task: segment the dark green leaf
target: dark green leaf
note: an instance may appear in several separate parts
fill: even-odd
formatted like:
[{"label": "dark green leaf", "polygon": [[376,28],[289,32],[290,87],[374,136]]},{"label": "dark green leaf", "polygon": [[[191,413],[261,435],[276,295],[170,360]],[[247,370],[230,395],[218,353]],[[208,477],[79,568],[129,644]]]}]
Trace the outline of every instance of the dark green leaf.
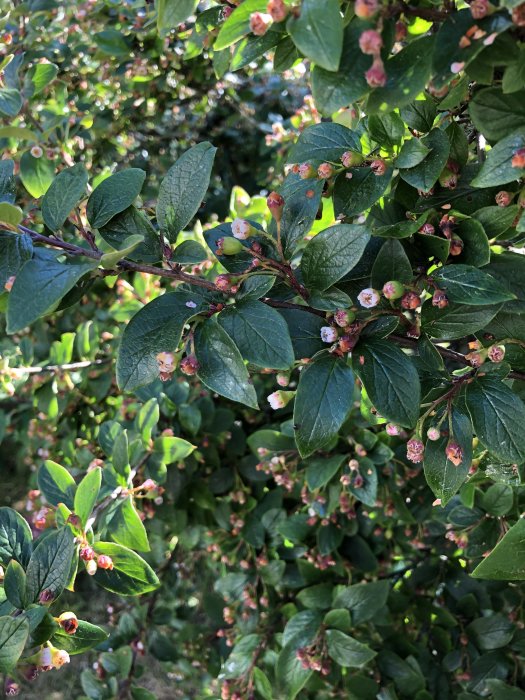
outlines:
[{"label": "dark green leaf", "polygon": [[214,45],[214,51],[217,52],[230,46],[250,32],[250,18],[251,14],[258,11],[262,12],[266,12],[267,1],[263,0],[246,0],[241,5],[235,8],[233,13],[229,16],[222,26],[216,39]]},{"label": "dark green leaf", "polygon": [[0,507],[0,561],[3,566],[7,566],[10,560],[14,559],[25,567],[30,559],[32,548],[32,535],[31,530],[26,520],[13,509],[6,507]]},{"label": "dark green leaf", "polygon": [[[400,145],[405,131],[405,124],[399,115],[395,112],[385,113],[386,114],[371,115],[368,120],[368,129],[371,137],[376,143],[380,144],[382,148],[387,149]],[[398,163],[395,164],[400,167]]]},{"label": "dark green leaf", "polygon": [[149,551],[150,548],[145,528],[133,503],[131,496],[127,496],[124,500],[120,501],[107,520],[108,531],[112,540],[124,546],[137,551]]},{"label": "dark green leaf", "polygon": [[98,542],[93,546],[98,555],[102,554],[111,557],[113,564],[113,569],[105,569],[98,568],[94,578],[95,582],[102,587],[121,596],[132,595],[141,595],[156,589],[159,584],[158,577],[148,564],[138,555],[131,550],[121,545],[105,542]]},{"label": "dark green leaf", "polygon": [[73,535],[70,528],[66,527],[45,537],[35,548],[27,567],[27,598],[29,603],[38,602],[40,594],[44,591],[49,591],[54,601],[60,595],[67,584],[69,579],[71,566],[76,547]]},{"label": "dark green leaf", "polygon": [[50,641],[55,646],[66,651],[71,655],[79,654],[89,650],[97,646],[106,640],[108,635],[104,630],[97,626],[83,620],[78,620],[78,627],[74,635],[70,635],[60,628],[55,633]]},{"label": "dark green leaf", "polygon": [[143,170],[136,168],[129,168],[116,173],[102,181],[93,192],[89,198],[86,211],[87,217],[92,227],[98,229],[106,225],[112,217],[122,212],[132,205],[142,188],[146,175]]},{"label": "dark green leaf", "polygon": [[24,609],[25,605],[26,577],[24,569],[17,561],[13,559],[9,563],[5,571],[5,575],[3,583],[5,592],[7,599],[15,608]]},{"label": "dark green leaf", "polygon": [[373,620],[377,612],[386,604],[390,589],[388,581],[376,581],[348,586],[339,590],[333,604],[336,607],[350,609],[352,621],[356,626],[369,620]]},{"label": "dark green leaf", "polygon": [[236,345],[244,359],[258,367],[284,370],[290,368],[294,361],[293,349],[286,323],[279,313],[265,304],[252,298],[228,307],[218,315],[219,323]]},{"label": "dark green leaf", "polygon": [[19,90],[12,88],[0,88],[0,116],[11,118],[16,116],[20,112],[23,103],[22,96]]},{"label": "dark green leaf", "polygon": [[240,353],[238,349],[229,336],[219,325],[215,319],[210,319],[198,325],[195,334],[195,352],[199,365],[198,375],[201,380],[208,388],[229,399],[243,403],[253,408],[258,407],[256,394]]},{"label": "dark green leaf", "polygon": [[103,239],[117,250],[121,249],[127,240],[132,236],[142,236],[144,240],[127,257],[132,260],[151,263],[159,261],[162,256],[160,238],[147,217],[135,207],[131,206],[110,219],[107,224],[99,228],[99,232]]},{"label": "dark green leaf", "polygon": [[325,324],[324,319],[310,313],[294,309],[283,309],[278,312],[284,317],[287,324],[293,347],[296,360],[312,356],[318,351],[326,347],[320,336],[320,330]]},{"label": "dark green leaf", "polygon": [[316,458],[308,460],[305,473],[306,481],[310,490],[315,490],[324,487],[335,475],[339,470],[346,457],[345,455],[335,455],[331,457]]},{"label": "dark green leaf", "polygon": [[493,615],[476,619],[467,628],[467,632],[479,649],[485,651],[496,649],[507,645],[511,640],[514,634],[515,626],[506,616],[497,613]]},{"label": "dark green leaf", "polygon": [[419,139],[413,138],[405,141],[395,161],[396,167],[404,169],[412,168],[418,165],[426,158],[430,151],[430,149]]},{"label": "dark green leaf", "polygon": [[350,179],[344,174],[337,177],[334,188],[334,209],[336,216],[343,215],[350,217],[361,213],[377,202],[387,189],[392,176],[392,171],[389,167],[384,175],[377,175],[368,167],[350,168]]},{"label": "dark green leaf", "polygon": [[437,282],[439,287],[444,290],[451,301],[476,306],[484,306],[511,300],[516,297],[508,292],[500,282],[487,273],[474,267],[467,265],[459,264],[455,265],[448,265],[437,270],[432,274],[432,278]]},{"label": "dark green leaf", "polygon": [[475,569],[471,575],[476,578],[508,581],[509,580],[525,580],[525,519],[520,518],[513,527],[510,528],[494,549]]},{"label": "dark green leaf", "polygon": [[56,232],[61,228],[74,206],[79,202],[85,192],[88,180],[88,174],[83,164],[79,163],[69,168],[66,168],[59,173],[53,181],[44,196],[41,205],[43,219],[45,224],[51,231]]},{"label": "dark green leaf", "polygon": [[349,636],[339,630],[331,629],[326,632],[326,637],[328,645],[328,653],[330,657],[340,665],[344,667],[349,667],[358,668],[367,664],[376,656],[376,652]]},{"label": "dark green leaf", "polygon": [[192,14],[197,4],[197,0],[158,0],[156,5],[157,7],[157,27],[160,35],[164,36],[183,22]]},{"label": "dark green leaf", "polygon": [[488,187],[497,186],[512,182],[517,180],[525,174],[525,168],[517,168],[512,166],[512,158],[516,151],[525,147],[525,127],[521,127],[505,138],[501,140],[487,153],[487,157],[481,168],[479,173],[471,183],[476,187]]},{"label": "dark green leaf", "polygon": [[301,372],[294,408],[295,437],[301,457],[306,457],[330,442],[337,434],[352,406],[353,400],[354,376],[352,371],[342,360],[327,354],[321,354]]},{"label": "dark green leaf", "polygon": [[275,673],[280,695],[288,700],[294,700],[304,686],[312,675],[311,669],[304,669],[296,656],[296,649],[294,644],[288,644],[282,649],[277,660]]},{"label": "dark green leaf", "polygon": [[179,290],[173,293],[167,293],[146,305],[130,320],[123,333],[117,360],[117,383],[122,390],[132,391],[139,387],[149,383],[158,377],[159,369],[156,357],[160,352],[174,352],[180,341],[183,328],[188,320],[205,308],[205,302],[198,293]]},{"label": "dark green leaf", "polygon": [[20,160],[20,178],[24,186],[32,197],[38,198],[45,194],[48,189],[51,185],[54,178],[55,168],[54,163],[43,156],[36,158],[27,150],[22,156]]},{"label": "dark green leaf", "polygon": [[306,287],[322,290],[326,290],[338,281],[358,263],[370,238],[370,232],[366,227],[358,225],[337,224],[319,233],[309,242],[304,251],[301,261],[301,270]]},{"label": "dark green leaf", "polygon": [[20,234],[4,231],[0,231],[0,288],[3,289],[5,284],[10,277],[17,274],[25,262],[32,258],[33,251],[33,245],[30,236],[24,234]]},{"label": "dark green leaf", "polygon": [[183,460],[194,451],[195,446],[180,437],[170,436],[160,436],[154,440],[153,447],[154,451],[165,464],[171,464]]},{"label": "dark green leaf", "polygon": [[162,181],[159,192],[157,207],[157,217],[161,230],[172,243],[178,235],[191,221],[200,207],[208,188],[216,149],[209,142],[202,142],[185,152],[170,169]]},{"label": "dark green leaf", "polygon": [[340,11],[339,0],[326,0],[321,4],[316,0],[303,0],[300,10],[300,14],[296,17],[293,12],[287,22],[287,29],[295,44],[302,53],[313,62],[328,71],[337,71],[339,66],[343,43],[343,21]]},{"label": "dark green leaf", "polygon": [[14,176],[14,162],[9,159],[0,160],[0,202],[4,202],[13,203],[15,200],[15,194],[16,188]]},{"label": "dark green leaf", "polygon": [[446,308],[442,309],[433,306],[429,301],[422,306],[422,328],[431,338],[448,339],[462,338],[479,330],[488,324],[496,316],[502,305],[488,306],[484,307],[450,303]]},{"label": "dark green leaf", "polygon": [[95,505],[100,490],[102,475],[102,468],[96,467],[87,473],[78,485],[74,498],[74,512],[80,519],[84,528]]},{"label": "dark green leaf", "polygon": [[332,162],[338,162],[343,154],[349,150],[361,153],[361,145],[358,135],[350,129],[340,124],[329,122],[323,122],[307,128],[303,131],[288,155],[287,162],[292,163],[298,163],[309,162],[315,164],[327,161]]},{"label": "dark green leaf", "polygon": [[485,511],[496,517],[500,517],[507,514],[512,508],[514,500],[513,490],[508,484],[500,483],[496,483],[489,487],[486,492],[483,493],[481,501],[481,505]]},{"label": "dark green leaf", "polygon": [[444,131],[437,129],[433,129],[427,136],[423,137],[422,142],[430,151],[428,155],[417,165],[411,168],[400,170],[401,177],[412,186],[424,192],[429,192],[438,179],[448,160],[450,149],[450,144]]},{"label": "dark green leaf", "polygon": [[522,428],[525,423],[525,405],[501,379],[487,375],[476,379],[466,387],[466,402],[476,434],[480,440],[489,451],[501,459],[519,463],[525,462],[525,433]]},{"label": "dark green leaf", "polygon": [[383,340],[369,340],[365,343],[360,343],[353,352],[353,368],[361,380],[371,401],[381,415],[385,418],[406,427],[412,427],[419,416],[420,388],[419,378],[414,365],[406,354],[396,346]]},{"label": "dark green leaf", "polygon": [[413,275],[412,270],[412,266],[405,252],[403,245],[397,239],[387,239],[381,248],[373,265],[371,279],[373,287],[379,289],[387,282],[395,280],[406,283],[411,282]]},{"label": "dark green leaf", "polygon": [[59,503],[64,503],[71,511],[74,507],[74,500],[77,487],[73,478],[66,468],[50,460],[47,460],[40,468],[38,472],[38,486],[49,503],[54,506],[58,506]]},{"label": "dark green leaf", "polygon": [[0,671],[6,673],[12,670],[16,665],[22,653],[29,634],[29,625],[28,620],[21,616],[14,618],[3,615],[0,619]]},{"label": "dark green leaf", "polygon": [[476,128],[490,141],[496,142],[506,137],[520,127],[525,127],[525,115],[522,108],[525,98],[525,91],[515,92],[505,95],[499,87],[489,87],[476,92],[473,98],[469,103],[469,114]]},{"label": "dark green leaf", "polygon": [[[428,133],[432,128],[437,112],[435,101],[431,97],[425,93],[422,99],[418,99],[406,106],[400,109],[400,116],[409,128],[421,133]],[[403,166],[407,168],[412,166]]]}]

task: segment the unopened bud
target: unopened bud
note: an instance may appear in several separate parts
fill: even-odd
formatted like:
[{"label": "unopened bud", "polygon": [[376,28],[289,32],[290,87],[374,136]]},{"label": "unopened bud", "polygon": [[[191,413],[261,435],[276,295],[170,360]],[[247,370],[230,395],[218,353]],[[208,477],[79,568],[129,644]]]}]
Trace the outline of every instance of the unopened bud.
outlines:
[{"label": "unopened bud", "polygon": [[370,167],[375,176],[380,176],[384,175],[387,169],[387,165],[385,161],[381,159],[376,159],[371,162]]},{"label": "unopened bud", "polygon": [[321,328],[320,335],[323,342],[328,343],[332,343],[336,341],[338,336],[338,332],[334,327],[330,326],[325,326]]},{"label": "unopened bud", "polygon": [[404,285],[398,281],[395,280],[386,282],[383,287],[383,294],[386,298],[390,300],[394,300],[398,299],[402,297],[404,293]]},{"label": "unopened bud", "polygon": [[199,368],[199,364],[197,358],[193,355],[189,355],[184,357],[180,364],[180,369],[182,373],[188,376],[192,376],[196,374]]},{"label": "unopened bud", "polygon": [[222,246],[220,248],[221,254],[227,255],[235,255],[245,250],[244,246],[235,238],[229,237],[225,237],[222,242]]},{"label": "unopened bud", "polygon": [[359,165],[363,162],[364,158],[360,153],[353,151],[345,151],[341,157],[341,161],[344,167],[347,168],[354,167]]},{"label": "unopened bud", "polygon": [[364,30],[359,37],[359,45],[360,49],[364,54],[371,55],[378,55],[383,45],[382,36],[375,30]]},{"label": "unopened bud", "polygon": [[272,215],[276,222],[278,222],[281,220],[285,202],[284,198],[280,194],[276,192],[271,192],[267,198],[267,205]]},{"label": "unopened bud", "polygon": [[323,163],[318,167],[318,171],[317,171],[319,178],[323,179],[327,179],[331,177],[334,173],[334,169],[332,165],[328,163]]},{"label": "unopened bud", "polygon": [[447,444],[445,452],[447,459],[453,463],[456,467],[460,465],[463,459],[463,452],[461,446],[456,442],[452,441]]},{"label": "unopened bud", "polygon": [[430,427],[427,431],[427,436],[429,440],[433,441],[437,441],[440,437],[440,431],[438,428],[434,427]]},{"label": "unopened bud", "polygon": [[501,191],[496,194],[495,199],[496,202],[499,207],[506,207],[510,205],[514,196],[513,194],[507,191]]},{"label": "unopened bud", "polygon": [[355,0],[354,11],[357,17],[363,19],[367,19],[371,18],[375,16],[379,10],[379,4],[378,0]]},{"label": "unopened bud", "polygon": [[283,408],[290,402],[295,395],[296,391],[284,391],[281,390],[274,392],[267,397],[268,403],[270,404],[271,408],[275,410]]},{"label": "unopened bud", "polygon": [[[254,230],[250,223],[243,219],[237,218],[232,222],[231,227],[232,233],[234,237],[239,240],[244,240],[250,237],[254,232]],[[224,249],[224,242],[223,247]]]},{"label": "unopened bud", "polygon": [[416,292],[412,291],[406,291],[401,298],[401,306],[406,309],[413,310],[417,308],[421,303],[420,296]]},{"label": "unopened bud", "polygon": [[114,566],[113,561],[110,556],[106,555],[99,555],[97,559],[97,566],[102,569],[105,570],[113,570]]},{"label": "unopened bud", "polygon": [[250,28],[251,32],[257,36],[263,36],[267,32],[270,27],[272,23],[272,16],[269,14],[259,12],[255,12],[250,15]]},{"label": "unopened bud", "polygon": [[355,313],[352,311],[341,309],[335,312],[334,316],[334,320],[336,324],[340,327],[346,327],[355,320]]}]

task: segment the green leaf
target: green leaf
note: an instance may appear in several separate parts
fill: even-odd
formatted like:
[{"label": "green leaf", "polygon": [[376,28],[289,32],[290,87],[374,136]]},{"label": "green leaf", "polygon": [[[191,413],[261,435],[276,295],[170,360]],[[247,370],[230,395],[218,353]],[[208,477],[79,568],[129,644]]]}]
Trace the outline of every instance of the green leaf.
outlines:
[{"label": "green leaf", "polygon": [[88,180],[88,174],[83,164],[79,163],[69,168],[66,168],[57,175],[44,195],[41,206],[43,219],[45,224],[51,231],[56,232],[61,228],[73,208],[79,201],[85,193]]},{"label": "green leaf", "polygon": [[497,613],[486,617],[479,618],[470,623],[466,630],[469,636],[480,650],[486,651],[500,648],[509,644],[514,634],[515,626],[508,618],[500,613]]},{"label": "green leaf", "polygon": [[458,265],[448,265],[438,269],[431,276],[437,283],[439,287],[445,291],[449,300],[458,303],[483,306],[511,300],[516,298],[514,294],[509,293],[502,284],[488,273],[468,265],[456,264]]},{"label": "green leaf", "polygon": [[304,610],[292,616],[286,624],[283,634],[283,646],[293,646],[294,649],[310,645],[317,635],[323,619],[321,613],[317,610],[310,609]]},{"label": "green leaf", "polygon": [[53,253],[45,258],[36,256],[32,259],[27,261],[18,273],[9,296],[9,303],[7,313],[7,332],[11,334],[20,331],[42,317],[54,311],[62,299],[76,284],[83,277],[98,266],[98,261],[61,263],[56,260],[58,254]]},{"label": "green leaf", "polygon": [[525,433],[522,428],[525,423],[525,405],[517,395],[505,384],[498,378],[487,375],[478,378],[468,385],[466,391],[466,402],[477,437],[489,451],[504,461],[508,460],[519,464],[525,461]]},{"label": "green leaf", "polygon": [[195,353],[199,366],[198,375],[202,382],[211,390],[227,398],[244,404],[253,408],[258,408],[257,397],[241,355],[237,347],[226,332],[221,327],[213,317],[199,324],[195,332]]},{"label": "green leaf", "polygon": [[23,610],[26,604],[25,598],[26,584],[26,575],[24,569],[14,558],[10,562],[5,571],[5,575],[3,584],[5,593],[8,601],[16,608]]},{"label": "green leaf", "polygon": [[387,77],[387,84],[383,87],[375,89],[370,95],[366,107],[368,113],[381,112],[388,112],[412,102],[424,89],[430,77],[432,56],[434,44],[434,37],[427,36],[412,42],[384,63]]},{"label": "green leaf", "polygon": [[129,56],[130,52],[130,48],[126,39],[122,33],[115,29],[112,28],[96,33],[93,38],[96,45],[104,54],[119,59],[123,59]]},{"label": "green leaf", "polygon": [[512,509],[514,501],[513,489],[508,484],[500,483],[496,483],[489,487],[483,494],[481,500],[481,507],[487,512],[494,516],[499,517],[507,514]]},{"label": "green leaf", "polygon": [[440,309],[434,306],[428,301],[423,304],[422,311],[422,328],[431,338],[448,339],[463,338],[485,327],[496,316],[502,305],[486,306],[482,307],[478,306],[450,303],[445,309]]},{"label": "green leaf", "polygon": [[67,634],[61,627],[57,630],[50,640],[53,645],[58,648],[66,651],[71,655],[79,654],[87,651],[106,641],[109,635],[101,628],[88,622],[78,619],[78,627],[74,635]]},{"label": "green leaf", "polygon": [[256,666],[253,670],[253,676],[256,690],[261,696],[265,700],[273,700],[273,692],[272,685],[270,681],[264,672]]},{"label": "green leaf", "polygon": [[[406,106],[400,109],[400,116],[410,129],[423,133],[428,133],[432,128],[437,113],[436,102],[426,92],[419,98],[423,97],[423,99],[418,99]],[[417,143],[421,144],[420,140],[416,140]]]},{"label": "green leaf", "polygon": [[512,580],[525,580],[525,519],[520,518],[507,532],[487,557],[483,559],[474,570],[471,575],[476,578],[507,581]]},{"label": "green leaf", "polygon": [[[464,248],[462,252],[456,259],[456,263],[463,263],[477,267],[485,266],[490,260],[490,247],[487,236],[483,227],[480,222],[474,219],[463,219],[458,224],[454,232],[460,237],[464,244]],[[500,214],[503,219],[507,214]]]},{"label": "green leaf", "polygon": [[[419,218],[400,221],[392,224],[389,224],[373,229],[373,236],[384,238],[396,238],[398,239],[407,238],[415,234],[426,220],[428,216],[425,211]],[[449,246],[447,239],[441,239],[436,236],[426,236],[425,239],[432,241],[441,241]]]},{"label": "green leaf", "polygon": [[386,114],[372,115],[368,118],[368,128],[371,138],[384,149],[391,149],[396,146],[400,145],[405,131],[405,125],[403,121],[396,112],[384,113]]},{"label": "green leaf", "polygon": [[283,309],[279,311],[287,323],[296,359],[300,359],[313,356],[316,352],[326,347],[320,336],[320,331],[325,323],[324,319],[310,313],[301,311],[296,309]]},{"label": "green leaf", "polygon": [[74,512],[80,519],[84,528],[90,516],[97,499],[100,489],[102,477],[102,468],[96,467],[87,473],[78,485],[74,498]]},{"label": "green leaf", "polygon": [[155,590],[159,585],[158,577],[148,564],[137,554],[131,550],[121,545],[105,542],[97,542],[93,545],[96,553],[108,556],[113,560],[113,570],[98,568],[94,578],[95,582],[103,588],[122,596],[133,595],[140,595]]},{"label": "green leaf", "polygon": [[76,547],[73,535],[69,528],[65,527],[46,536],[42,541],[37,543],[27,567],[27,598],[29,603],[38,602],[40,594],[44,591],[49,591],[52,595],[52,599],[56,600],[68,583],[72,562]]},{"label": "green leaf", "polygon": [[354,375],[351,369],[340,359],[323,352],[315,358],[301,373],[294,408],[295,439],[300,453],[303,458],[324,447],[337,435],[353,404]]},{"label": "green leaf", "polygon": [[381,198],[390,183],[392,175],[392,169],[388,168],[384,175],[375,175],[371,168],[362,167],[349,169],[350,179],[344,174],[338,176],[335,182],[334,191],[334,209],[336,216],[343,215],[350,217],[359,214],[368,209]]},{"label": "green leaf", "polygon": [[0,619],[0,672],[5,673],[11,671],[16,665],[22,653],[29,635],[29,625],[28,620],[21,616],[14,618],[7,616],[2,616]]},{"label": "green leaf", "polygon": [[173,29],[183,22],[194,12],[198,0],[157,0],[157,27],[159,34],[163,37]]},{"label": "green leaf", "polygon": [[151,398],[142,405],[139,410],[136,417],[136,426],[141,436],[144,446],[148,448],[151,439],[152,433],[158,423],[160,416],[160,412],[158,400],[155,398]]},{"label": "green leaf", "polygon": [[120,250],[130,237],[141,236],[144,241],[126,255],[129,259],[144,262],[158,262],[162,257],[160,237],[146,216],[132,205],[115,216],[104,226],[98,229],[103,239],[109,243],[115,250]]},{"label": "green leaf", "polygon": [[305,473],[305,476],[308,487],[311,491],[322,488],[335,476],[346,459],[346,455],[335,455],[330,457],[326,457],[308,460]]},{"label": "green leaf", "polygon": [[32,197],[38,198],[45,194],[53,182],[55,171],[54,163],[43,156],[36,158],[27,150],[22,156],[20,160],[20,178],[25,188]]},{"label": "green leaf", "polygon": [[218,315],[218,322],[234,342],[244,359],[258,367],[284,370],[290,368],[294,361],[293,348],[286,323],[279,313],[262,302],[252,299],[249,299],[228,307]]},{"label": "green leaf", "polygon": [[[281,223],[282,240],[286,254],[292,255],[297,245],[310,230],[316,218],[320,205],[323,186],[323,180],[302,180],[299,175],[292,172],[287,176],[283,185],[279,191],[285,200]],[[272,223],[270,228],[272,232],[274,224]]]},{"label": "green leaf", "polygon": [[32,535],[31,530],[26,520],[13,509],[6,507],[0,507],[0,561],[3,566],[7,566],[11,559],[18,561],[21,565],[25,567],[30,559],[32,548]]},{"label": "green leaf", "polygon": [[372,57],[363,53],[359,47],[358,38],[364,30],[371,28],[372,24],[354,17],[346,27],[344,31],[342,54],[337,72],[328,71],[316,64],[311,74],[312,92],[317,108],[322,114],[331,115],[342,107],[346,107],[363,97],[370,90],[366,81],[365,74],[372,64]]},{"label": "green leaf", "polygon": [[445,132],[439,129],[433,129],[427,136],[423,137],[422,142],[430,151],[428,155],[417,165],[411,168],[400,170],[400,177],[414,187],[424,192],[429,192],[437,181],[449,158],[450,144]]},{"label": "green leaf", "polygon": [[[441,499],[442,506],[446,505],[459,489],[466,479],[472,463],[472,426],[469,418],[455,408],[452,413],[452,420],[453,436],[441,436],[437,441],[426,440],[424,456],[424,470],[426,480],[436,497]],[[453,440],[461,446],[463,453],[462,462],[457,466],[448,460],[445,452],[448,441]]]},{"label": "green leaf", "polygon": [[307,128],[302,132],[287,158],[287,163],[298,163],[309,162],[313,164],[319,164],[326,161],[333,162],[338,162],[345,151],[351,150],[361,153],[361,146],[359,138],[355,132],[343,125],[331,122],[323,122]]},{"label": "green leaf", "polygon": [[108,517],[107,522],[108,531],[111,539],[120,544],[131,549],[143,552],[151,550],[145,528],[135,507],[131,495],[119,502],[117,506]]},{"label": "green leaf", "polygon": [[308,669],[303,669],[300,662],[296,656],[296,647],[292,644],[288,644],[283,647],[277,660],[275,672],[280,695],[278,697],[286,698],[286,700],[294,700],[312,675],[312,671]]},{"label": "green leaf", "polygon": [[186,240],[175,248],[172,254],[171,261],[187,265],[188,264],[193,264],[201,262],[207,259],[208,254],[204,247],[197,242],[192,240]]},{"label": "green leaf", "polygon": [[167,237],[170,242],[174,242],[179,233],[189,224],[199,209],[208,189],[216,149],[209,142],[202,142],[185,152],[169,170],[160,185],[157,207],[157,217],[161,230]]},{"label": "green leaf", "polygon": [[377,612],[386,605],[387,599],[390,591],[390,587],[388,581],[376,581],[365,583],[357,584],[339,589],[333,603],[333,607],[340,608],[348,608],[351,613],[351,618],[354,625],[358,625],[369,620],[373,620]]},{"label": "green leaf", "polygon": [[198,293],[179,290],[172,293],[167,293],[144,306],[129,322],[124,331],[119,349],[116,368],[118,384],[121,390],[131,391],[151,382],[159,376],[159,369],[156,357],[160,352],[174,352],[179,344],[183,328],[187,321],[207,307],[203,298]]},{"label": "green leaf", "polygon": [[339,280],[359,262],[370,239],[370,232],[366,227],[358,225],[337,224],[319,233],[309,242],[304,251],[300,266],[304,281],[307,287],[322,290],[326,290]]},{"label": "green leaf", "polygon": [[60,503],[64,503],[71,511],[74,507],[74,500],[77,487],[75,482],[68,470],[56,463],[47,459],[38,472],[38,486],[47,500],[51,505],[56,506]]},{"label": "green leaf", "polygon": [[388,239],[383,244],[377,256],[372,268],[371,281],[374,288],[380,289],[386,282],[396,280],[400,282],[407,283],[411,282],[413,277],[412,266],[405,252],[403,245],[397,239]]},{"label": "green leaf", "polygon": [[479,173],[472,182],[472,185],[476,187],[490,187],[504,184],[515,181],[524,176],[525,172],[525,168],[516,168],[512,166],[512,158],[515,152],[520,149],[525,147],[525,127],[521,127],[511,134],[497,143],[488,153]]},{"label": "green leaf", "polygon": [[525,89],[505,96],[499,87],[490,87],[476,92],[469,104],[469,114],[476,129],[482,133],[484,137],[490,141],[499,141],[521,127],[525,127],[525,115],[523,111],[523,102],[525,98]]},{"label": "green leaf", "polygon": [[326,635],[329,656],[341,666],[357,668],[364,666],[368,663],[376,656],[376,652],[349,636],[339,630],[332,629],[326,631]]},{"label": "green leaf", "polygon": [[245,0],[242,4],[235,8],[231,15],[227,19],[222,26],[216,39],[214,45],[214,51],[217,52],[230,46],[250,32],[250,18],[251,14],[258,11],[262,12],[266,12],[267,0]]},{"label": "green leaf", "polygon": [[128,168],[112,175],[101,182],[95,189],[90,196],[87,204],[86,213],[89,222],[93,228],[98,229],[104,226],[115,216],[131,206],[140,193],[147,174],[143,170],[136,168]]},{"label": "green leaf", "polygon": [[23,218],[23,213],[20,207],[14,205],[7,202],[0,202],[0,225],[6,225],[9,227],[16,228]]},{"label": "green leaf", "polygon": [[236,45],[230,64],[230,71],[236,71],[245,67],[265,54],[276,47],[280,42],[283,36],[282,32],[279,29],[279,25],[271,26],[263,36],[258,36],[252,35],[244,38]]},{"label": "green leaf", "polygon": [[[519,212],[516,204],[504,208],[497,206],[489,206],[481,208],[473,214],[473,218],[480,223],[491,239],[503,236],[512,226]],[[490,246],[489,249],[487,263],[490,259]],[[468,223],[465,220],[463,224]]]},{"label": "green leaf", "polygon": [[4,202],[13,203],[15,200],[15,196],[16,188],[14,174],[14,162],[9,159],[0,160],[0,202]]},{"label": "green leaf", "polygon": [[154,451],[160,458],[163,463],[170,464],[181,461],[191,454],[196,449],[194,445],[179,437],[165,436],[160,436],[154,440],[153,447]]},{"label": "green leaf", "polygon": [[129,453],[129,445],[127,428],[119,433],[115,439],[112,450],[111,457],[112,464],[116,472],[128,480],[130,474]]},{"label": "green leaf", "polygon": [[259,299],[267,294],[267,293],[273,286],[276,280],[276,276],[269,274],[254,274],[251,275],[243,281],[237,294],[236,295],[236,300],[247,299]]},{"label": "green leaf", "polygon": [[30,85],[29,91],[32,97],[44,90],[50,83],[54,81],[58,73],[58,66],[52,63],[47,62],[45,63],[37,63],[31,67],[26,76],[26,85]]},{"label": "green leaf", "polygon": [[291,14],[287,22],[287,30],[298,49],[311,61],[328,71],[337,71],[342,52],[343,40],[343,21],[340,11],[340,5],[338,0],[326,0],[321,4],[316,0],[303,0],[299,16]]},{"label": "green leaf", "polygon": [[381,415],[388,420],[406,427],[413,427],[419,416],[420,390],[420,381],[414,365],[406,354],[396,346],[384,340],[369,340],[358,345],[352,354],[352,362],[354,370],[361,380],[371,401]]},{"label": "green leaf", "polygon": [[16,116],[20,112],[23,103],[22,96],[19,90],[12,88],[0,88],[0,116],[11,118]]},{"label": "green leaf", "polygon": [[249,634],[242,637],[235,645],[224,665],[221,673],[221,677],[227,678],[237,678],[248,673],[250,669],[252,659],[256,650],[261,643],[261,639],[260,635],[254,634]]},{"label": "green leaf", "polygon": [[404,142],[395,161],[396,167],[404,169],[412,168],[420,164],[427,156],[430,152],[430,149],[420,139],[412,138]]},{"label": "green leaf", "polygon": [[143,242],[143,236],[139,234],[137,235],[132,235],[122,243],[123,247],[117,250],[103,254],[100,260],[100,266],[106,269],[112,269],[124,258],[128,257]]},{"label": "green leaf", "polygon": [[[377,497],[378,482],[377,471],[372,461],[366,457],[359,458],[359,468],[351,473],[351,482],[349,486],[349,491],[359,500],[367,506],[374,507],[376,503]],[[357,476],[360,476],[362,481],[358,486],[355,482]]]}]

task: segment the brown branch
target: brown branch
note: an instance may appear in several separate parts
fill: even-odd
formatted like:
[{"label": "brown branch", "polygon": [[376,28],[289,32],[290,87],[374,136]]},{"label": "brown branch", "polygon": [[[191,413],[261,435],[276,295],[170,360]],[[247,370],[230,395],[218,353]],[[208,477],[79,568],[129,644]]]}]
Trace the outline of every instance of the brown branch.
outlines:
[{"label": "brown branch", "polygon": [[432,8],[413,7],[402,1],[399,4],[391,6],[386,10],[385,15],[388,18],[403,14],[407,16],[418,17],[431,22],[442,22],[449,16],[451,9],[440,10]]},{"label": "brown branch", "polygon": [[37,374],[49,372],[51,373],[65,371],[74,371],[100,365],[106,364],[112,361],[112,358],[103,358],[105,359],[92,360],[75,362],[56,365],[49,365],[25,367],[10,367],[0,373],[11,375]]}]

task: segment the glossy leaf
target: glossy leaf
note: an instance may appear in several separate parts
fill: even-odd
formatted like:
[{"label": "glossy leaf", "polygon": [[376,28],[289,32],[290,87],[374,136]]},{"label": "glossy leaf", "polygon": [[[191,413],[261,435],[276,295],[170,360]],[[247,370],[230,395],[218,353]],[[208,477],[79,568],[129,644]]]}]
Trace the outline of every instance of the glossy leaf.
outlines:
[{"label": "glossy leaf", "polygon": [[34,550],[26,570],[27,580],[27,596],[28,602],[38,602],[40,595],[45,591],[51,594],[51,600],[56,600],[65,587],[68,581],[75,548],[75,544],[73,534],[67,526],[62,529],[54,532],[40,542]]},{"label": "glossy leaf", "polygon": [[143,170],[136,168],[130,168],[118,172],[102,181],[95,189],[89,198],[86,210],[88,220],[92,227],[98,229],[107,224],[113,217],[131,206],[140,192],[147,174]]},{"label": "glossy leaf", "polygon": [[121,596],[134,595],[140,595],[155,590],[159,584],[158,577],[148,564],[138,555],[131,550],[121,545],[105,542],[96,542],[94,548],[98,555],[102,554],[110,557],[113,563],[113,569],[105,569],[98,568],[94,578],[95,582],[102,587]]}]

